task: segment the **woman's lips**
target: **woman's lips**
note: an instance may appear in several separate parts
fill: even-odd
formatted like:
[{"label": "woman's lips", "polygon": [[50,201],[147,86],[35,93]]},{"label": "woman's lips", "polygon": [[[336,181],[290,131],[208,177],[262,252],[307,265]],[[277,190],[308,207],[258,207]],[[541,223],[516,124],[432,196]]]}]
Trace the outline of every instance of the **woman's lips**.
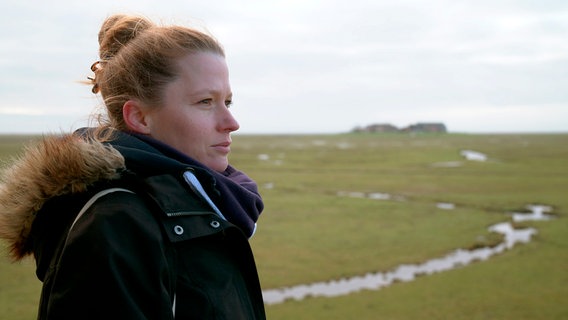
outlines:
[{"label": "woman's lips", "polygon": [[220,143],[212,145],[213,148],[222,153],[226,153],[227,155],[230,151],[230,148],[231,142],[224,142]]}]

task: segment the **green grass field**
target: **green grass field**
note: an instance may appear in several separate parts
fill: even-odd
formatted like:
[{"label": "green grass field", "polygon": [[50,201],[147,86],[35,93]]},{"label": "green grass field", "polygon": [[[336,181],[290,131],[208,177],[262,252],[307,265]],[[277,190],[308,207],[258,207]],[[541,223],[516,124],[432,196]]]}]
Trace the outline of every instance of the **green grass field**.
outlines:
[{"label": "green grass field", "polygon": [[[523,210],[527,204],[551,205],[557,218],[551,221],[523,222],[520,226],[535,227],[539,231],[530,243],[520,245],[489,260],[374,291],[364,291],[335,298],[314,297],[267,306],[268,319],[568,319],[568,221],[568,134],[498,135],[465,135],[342,134],[338,135],[277,136],[235,135],[231,163],[257,180],[267,208],[261,217],[258,230],[252,241],[263,286],[267,289],[338,279],[391,270],[402,264],[418,263],[442,256],[458,248],[470,248],[494,243],[500,239],[487,231],[488,225],[511,220],[510,212]],[[0,258],[0,319],[31,319],[35,316],[40,284],[35,278],[33,260],[11,265],[5,257]],[[21,149],[21,143],[30,137],[1,137],[0,142],[0,160],[5,161]],[[466,161],[459,153],[466,149],[481,152],[489,156],[486,162]],[[356,192],[362,194],[382,193],[392,195],[394,200],[381,200],[343,195]],[[435,205],[440,202],[454,203],[455,210],[442,210]]]}]

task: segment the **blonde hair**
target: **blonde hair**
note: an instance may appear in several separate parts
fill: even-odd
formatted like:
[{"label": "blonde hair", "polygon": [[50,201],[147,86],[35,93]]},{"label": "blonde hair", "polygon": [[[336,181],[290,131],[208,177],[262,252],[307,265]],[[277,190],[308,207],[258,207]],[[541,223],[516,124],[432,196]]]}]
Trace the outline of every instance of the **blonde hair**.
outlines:
[{"label": "blonde hair", "polygon": [[122,114],[122,107],[129,99],[136,99],[153,106],[159,106],[162,98],[162,93],[165,85],[176,79],[178,73],[176,61],[189,54],[200,52],[210,52],[225,56],[222,46],[211,36],[195,29],[179,26],[158,26],[144,17],[124,15],[112,15],[105,20],[98,35],[100,60],[94,63],[91,68],[95,75],[91,80],[93,93],[101,93],[107,113],[108,119],[100,122],[100,129],[112,128],[120,130],[127,130]]}]

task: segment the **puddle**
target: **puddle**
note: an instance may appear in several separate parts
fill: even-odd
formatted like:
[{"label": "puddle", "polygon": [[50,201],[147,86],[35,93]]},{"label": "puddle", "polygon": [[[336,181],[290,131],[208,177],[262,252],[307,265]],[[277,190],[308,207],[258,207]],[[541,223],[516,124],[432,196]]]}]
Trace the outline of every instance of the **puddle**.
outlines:
[{"label": "puddle", "polygon": [[336,144],[336,147],[339,149],[346,150],[344,149],[349,149],[353,147],[351,143],[345,142],[340,142]]},{"label": "puddle", "polygon": [[538,205],[530,205],[526,207],[531,213],[513,213],[513,221],[516,222],[526,221],[551,220],[554,216],[544,214],[547,212],[551,212],[552,208],[548,206]]},{"label": "puddle", "polygon": [[445,210],[451,210],[455,209],[455,205],[452,203],[438,203],[436,204],[437,208]]},{"label": "puddle", "polygon": [[[503,234],[505,239],[503,243],[491,248],[481,248],[472,250],[458,249],[440,258],[432,259],[421,264],[407,264],[401,265],[392,271],[371,273],[346,279],[342,279],[277,289],[264,290],[263,295],[266,304],[278,304],[290,299],[301,300],[308,297],[333,297],[345,295],[364,290],[378,290],[398,282],[409,282],[420,276],[428,275],[445,271],[464,266],[476,261],[483,261],[510,248],[519,243],[525,243],[530,241],[532,236],[538,232],[534,228],[514,229],[510,222],[502,222],[489,227],[489,231],[496,232]],[[513,221],[540,220],[549,220],[553,217],[544,213],[552,211],[549,206],[531,205],[527,207],[530,213],[513,213]]]},{"label": "puddle", "polygon": [[[469,161],[476,161],[483,162],[488,160],[488,156],[484,154],[476,151],[470,150],[461,150],[460,155]],[[431,164],[432,167],[437,168],[455,168],[463,166],[463,162],[459,161],[446,161],[444,162],[438,162]]]},{"label": "puddle", "polygon": [[487,160],[487,156],[484,154],[476,151],[468,150],[463,150],[459,153],[467,160],[472,161],[478,161],[482,162]]},{"label": "puddle", "polygon": [[339,191],[338,193],[337,191],[337,196],[342,197],[361,198],[365,198],[375,200],[388,200],[401,201],[405,201],[404,197],[400,195],[394,195],[386,193],[376,192],[364,193],[366,192],[357,192]]},{"label": "puddle", "polygon": [[274,189],[274,183],[272,182],[268,182],[264,184],[261,186],[265,189],[269,190]]},{"label": "puddle", "polygon": [[461,161],[449,161],[445,162],[440,162],[434,163],[431,165],[432,167],[441,168],[453,168],[460,167],[463,165]]},{"label": "puddle", "polygon": [[328,143],[324,140],[312,140],[312,145],[317,146],[326,146],[327,144]]},{"label": "puddle", "polygon": [[[261,161],[268,161],[271,159],[270,155],[266,154],[258,154],[257,157],[258,160]],[[276,165],[281,165],[283,164],[283,160],[282,159],[278,159],[273,161],[273,163]],[[282,154],[278,156],[281,158],[284,156]]]}]

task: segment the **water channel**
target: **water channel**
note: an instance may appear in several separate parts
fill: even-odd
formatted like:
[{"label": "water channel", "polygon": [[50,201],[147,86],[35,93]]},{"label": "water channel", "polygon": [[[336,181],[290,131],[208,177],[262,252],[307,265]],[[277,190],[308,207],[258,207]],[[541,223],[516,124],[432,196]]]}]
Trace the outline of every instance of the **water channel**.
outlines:
[{"label": "water channel", "polygon": [[[307,297],[334,297],[349,294],[363,290],[377,290],[391,285],[396,282],[409,282],[420,276],[433,274],[464,266],[476,261],[482,261],[511,248],[517,244],[529,242],[531,237],[538,232],[533,228],[515,229],[510,221],[489,226],[489,231],[504,234],[504,241],[495,247],[488,247],[471,250],[459,249],[452,252],[443,257],[430,260],[420,264],[406,264],[398,266],[395,270],[384,272],[369,273],[365,275],[349,278],[283,288],[264,290],[263,295],[266,304],[278,304],[290,299],[301,300]],[[528,205],[529,213],[512,213],[512,222],[532,220],[549,220],[554,217],[546,213],[551,211],[550,207],[542,205]],[[452,209],[454,205],[448,204],[442,204],[447,209]]]}]

